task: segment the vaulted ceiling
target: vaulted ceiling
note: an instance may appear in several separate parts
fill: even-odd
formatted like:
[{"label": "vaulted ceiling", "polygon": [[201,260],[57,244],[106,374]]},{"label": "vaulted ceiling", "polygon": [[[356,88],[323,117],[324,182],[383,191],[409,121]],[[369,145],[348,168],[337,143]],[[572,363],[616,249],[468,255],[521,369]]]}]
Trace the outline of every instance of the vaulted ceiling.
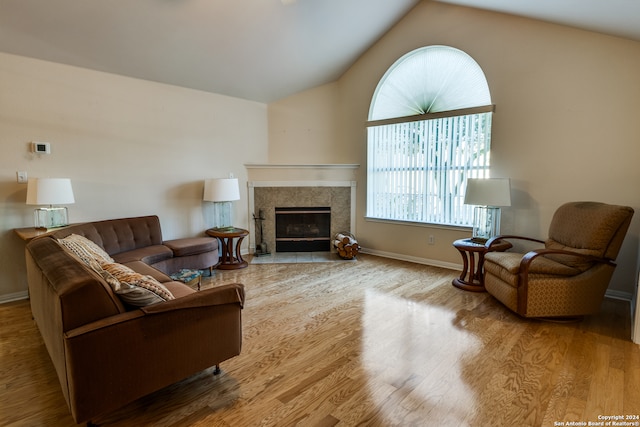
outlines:
[{"label": "vaulted ceiling", "polygon": [[[263,102],[270,102],[337,79],[374,43],[422,0],[76,0],[0,0],[0,51],[45,60]],[[446,2],[526,16],[640,40],[640,0],[547,0],[525,1],[501,0],[438,0]]]}]

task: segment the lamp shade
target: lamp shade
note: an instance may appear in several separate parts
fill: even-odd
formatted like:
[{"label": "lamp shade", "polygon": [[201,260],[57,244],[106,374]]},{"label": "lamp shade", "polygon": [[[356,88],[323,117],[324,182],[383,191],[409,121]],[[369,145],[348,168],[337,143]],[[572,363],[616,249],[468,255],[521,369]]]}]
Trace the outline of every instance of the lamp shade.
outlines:
[{"label": "lamp shade", "polygon": [[237,178],[226,178],[222,179],[210,179],[205,181],[203,199],[204,201],[219,202],[234,201],[240,199],[238,180]]},{"label": "lamp shade", "polygon": [[31,205],[54,205],[71,204],[75,203],[71,182],[69,178],[32,178],[28,179],[26,204]]},{"label": "lamp shade", "polygon": [[471,178],[467,180],[467,185],[465,195],[464,204],[483,206],[511,206],[510,181],[508,178],[478,179],[473,179]]}]

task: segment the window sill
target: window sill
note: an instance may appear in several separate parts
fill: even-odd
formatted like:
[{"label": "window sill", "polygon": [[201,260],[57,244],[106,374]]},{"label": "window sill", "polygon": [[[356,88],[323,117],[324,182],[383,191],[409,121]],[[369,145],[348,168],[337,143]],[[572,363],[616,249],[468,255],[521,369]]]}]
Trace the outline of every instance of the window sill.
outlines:
[{"label": "window sill", "polygon": [[471,226],[459,226],[442,224],[417,222],[396,220],[375,218],[365,216],[365,221],[369,222],[373,222],[390,224],[408,226],[412,226],[425,228],[438,229],[448,230],[463,231],[472,231],[473,227]]}]

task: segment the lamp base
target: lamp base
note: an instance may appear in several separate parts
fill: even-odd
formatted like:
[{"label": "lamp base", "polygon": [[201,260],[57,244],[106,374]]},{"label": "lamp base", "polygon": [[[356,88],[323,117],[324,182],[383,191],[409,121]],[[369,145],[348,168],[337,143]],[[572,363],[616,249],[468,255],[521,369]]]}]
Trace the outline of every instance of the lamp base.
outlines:
[{"label": "lamp base", "polygon": [[46,229],[62,227],[69,225],[68,220],[68,211],[66,207],[48,207],[44,208],[38,208],[34,210],[34,220],[35,228],[40,229]]},{"label": "lamp base", "polygon": [[232,220],[232,204],[229,200],[224,202],[214,202],[213,204],[214,228],[219,229],[233,229]]},{"label": "lamp base", "polygon": [[499,207],[485,206],[476,206],[474,210],[474,223],[472,239],[475,243],[484,243],[489,239],[499,234],[500,230],[500,222],[501,210]]}]

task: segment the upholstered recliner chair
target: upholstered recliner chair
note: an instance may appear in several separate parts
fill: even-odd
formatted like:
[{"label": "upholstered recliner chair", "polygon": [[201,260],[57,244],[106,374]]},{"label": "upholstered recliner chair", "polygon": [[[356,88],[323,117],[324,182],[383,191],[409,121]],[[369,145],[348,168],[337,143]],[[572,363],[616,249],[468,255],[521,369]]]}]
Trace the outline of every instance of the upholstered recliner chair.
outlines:
[{"label": "upholstered recliner chair", "polygon": [[525,254],[512,252],[489,252],[485,255],[484,268],[484,284],[487,291],[510,309],[524,317],[557,318],[567,317],[578,318],[598,311],[616,265],[614,261],[620,249],[634,212],[632,208],[595,202],[572,202],[560,206],[554,214],[549,230],[549,236],[546,241],[520,236],[498,236],[487,241],[486,246],[490,247],[500,240],[507,240],[514,243],[518,239],[534,242],[544,243],[544,248],[531,251]]}]

